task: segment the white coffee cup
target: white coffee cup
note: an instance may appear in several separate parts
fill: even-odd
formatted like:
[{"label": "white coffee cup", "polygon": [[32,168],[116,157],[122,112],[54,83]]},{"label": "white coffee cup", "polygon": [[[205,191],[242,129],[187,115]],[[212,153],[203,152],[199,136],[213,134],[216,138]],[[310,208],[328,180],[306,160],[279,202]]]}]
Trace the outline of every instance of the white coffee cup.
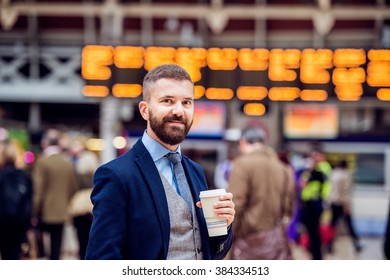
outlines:
[{"label": "white coffee cup", "polygon": [[203,212],[205,217],[209,236],[211,237],[216,236],[227,235],[227,221],[220,218],[218,216],[214,211],[213,204],[218,201],[220,196],[226,193],[226,189],[213,189],[215,190],[201,191],[199,197],[201,199]]}]

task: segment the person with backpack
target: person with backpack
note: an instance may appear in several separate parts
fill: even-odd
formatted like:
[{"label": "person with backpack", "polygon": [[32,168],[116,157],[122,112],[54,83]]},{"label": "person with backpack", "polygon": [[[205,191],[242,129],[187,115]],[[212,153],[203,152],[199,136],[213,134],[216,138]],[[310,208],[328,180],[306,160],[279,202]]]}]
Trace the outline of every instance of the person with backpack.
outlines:
[{"label": "person with backpack", "polygon": [[0,152],[1,169],[0,174],[0,249],[1,259],[6,260],[16,260],[20,259],[21,253],[21,244],[25,241],[27,232],[31,225],[32,207],[32,180],[30,174],[26,171],[17,167],[16,163],[18,154],[18,149],[15,143],[9,142],[4,144]]}]

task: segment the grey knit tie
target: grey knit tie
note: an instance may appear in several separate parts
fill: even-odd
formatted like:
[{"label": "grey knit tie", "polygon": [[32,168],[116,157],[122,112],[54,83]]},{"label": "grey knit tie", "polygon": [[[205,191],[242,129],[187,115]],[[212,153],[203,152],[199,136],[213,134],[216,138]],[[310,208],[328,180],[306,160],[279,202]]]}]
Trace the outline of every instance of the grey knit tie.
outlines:
[{"label": "grey knit tie", "polygon": [[168,152],[167,157],[174,165],[174,173],[176,180],[178,188],[179,194],[186,202],[190,210],[192,217],[192,198],[190,190],[181,161],[181,155],[178,153],[169,153]]}]

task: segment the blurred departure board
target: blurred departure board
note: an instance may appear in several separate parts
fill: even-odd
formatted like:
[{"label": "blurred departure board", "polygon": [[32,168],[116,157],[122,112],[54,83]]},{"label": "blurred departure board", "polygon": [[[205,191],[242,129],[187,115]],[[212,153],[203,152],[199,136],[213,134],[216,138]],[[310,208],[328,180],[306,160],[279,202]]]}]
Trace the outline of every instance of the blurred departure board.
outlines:
[{"label": "blurred departure board", "polygon": [[81,73],[85,81],[83,92],[84,96],[103,97],[111,94],[120,98],[138,98],[142,93],[142,80],[147,71],[158,65],[166,63],[175,63],[187,70],[195,84],[195,98],[199,99],[220,100],[229,100],[235,98],[246,101],[260,101],[264,100],[279,101],[325,101],[330,98],[336,98],[343,101],[357,101],[365,97],[374,97],[384,101],[390,101],[390,50],[384,49],[373,49],[369,50],[357,49],[284,49],[244,48],[240,49],[228,48],[206,48],[118,46],[88,45],[83,48]]}]

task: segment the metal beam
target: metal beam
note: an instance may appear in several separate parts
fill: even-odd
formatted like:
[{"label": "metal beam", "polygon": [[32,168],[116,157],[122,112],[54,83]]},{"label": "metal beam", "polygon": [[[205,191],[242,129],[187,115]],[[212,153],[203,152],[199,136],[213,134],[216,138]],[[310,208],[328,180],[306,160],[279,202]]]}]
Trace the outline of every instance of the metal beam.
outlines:
[{"label": "metal beam", "polygon": [[[97,16],[104,14],[111,12],[120,11],[123,16],[132,17],[161,17],[176,16],[182,18],[204,18],[215,12],[224,14],[233,19],[290,19],[297,20],[312,19],[313,14],[323,11],[320,7],[313,5],[268,5],[262,4],[246,5],[228,4],[216,9],[207,4],[149,4],[139,3],[121,4],[113,2],[109,5],[105,4],[95,4],[87,3],[83,4],[71,3],[16,3],[8,5],[2,8],[16,11],[18,15],[24,15],[35,14],[41,16],[81,16],[93,14]],[[351,6],[343,5],[334,5],[327,11],[337,19],[350,20],[361,20],[383,18],[390,18],[390,7],[383,7],[355,5]]]}]

